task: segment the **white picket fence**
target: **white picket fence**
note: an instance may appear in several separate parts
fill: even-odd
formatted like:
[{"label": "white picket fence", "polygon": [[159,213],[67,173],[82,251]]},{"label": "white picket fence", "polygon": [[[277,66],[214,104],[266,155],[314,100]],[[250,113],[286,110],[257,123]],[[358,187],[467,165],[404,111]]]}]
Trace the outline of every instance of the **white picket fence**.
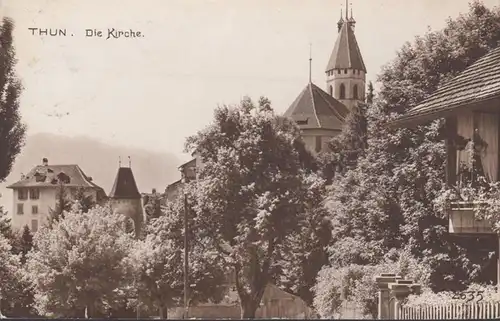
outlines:
[{"label": "white picket fence", "polygon": [[500,318],[500,302],[496,302],[494,303],[481,303],[459,304],[454,304],[442,306],[437,305],[433,306],[429,305],[425,306],[416,306],[408,307],[402,306],[399,319],[407,320],[426,319],[495,319]]}]

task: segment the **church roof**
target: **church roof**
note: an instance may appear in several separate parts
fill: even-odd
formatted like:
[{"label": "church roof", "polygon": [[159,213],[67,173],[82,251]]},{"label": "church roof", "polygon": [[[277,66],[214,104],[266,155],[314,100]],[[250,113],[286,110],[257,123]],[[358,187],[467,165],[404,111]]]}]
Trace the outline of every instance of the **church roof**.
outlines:
[{"label": "church roof", "polygon": [[439,88],[425,100],[392,123],[391,125],[396,126],[411,122],[419,123],[439,118],[451,113],[459,108],[467,107],[496,99],[500,99],[500,46],[488,53],[469,66],[457,76]]},{"label": "church roof", "polygon": [[128,167],[120,167],[117,174],[114,184],[111,191],[109,195],[110,198],[121,199],[140,199],[141,195],[137,187],[132,170]]},{"label": "church roof", "polygon": [[316,128],[335,130],[341,130],[345,119],[349,112],[349,109],[343,104],[317,86],[312,83],[309,83],[290,106],[284,114],[284,116],[292,119],[298,124],[301,129],[318,129]]},{"label": "church roof", "polygon": [[352,69],[361,70],[366,73],[366,69],[358,44],[352,27],[354,22],[349,20],[343,23],[339,33],[327,66],[326,71],[329,71],[333,69]]}]

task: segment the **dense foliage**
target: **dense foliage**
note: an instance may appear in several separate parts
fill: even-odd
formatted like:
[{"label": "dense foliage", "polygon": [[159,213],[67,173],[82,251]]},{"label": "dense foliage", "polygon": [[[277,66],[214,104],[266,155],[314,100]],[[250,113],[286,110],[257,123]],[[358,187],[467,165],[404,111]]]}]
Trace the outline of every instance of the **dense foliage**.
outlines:
[{"label": "dense foliage", "polygon": [[[168,308],[183,305],[184,284],[183,279],[183,264],[184,260],[183,253],[183,209],[182,202],[172,202],[159,218],[152,219],[147,227],[145,239],[137,241],[130,255],[130,263],[134,270],[135,286],[140,304],[152,313],[158,312],[159,317],[165,318]],[[191,231],[190,235],[189,258],[189,296],[190,304],[209,301],[220,302],[226,290],[226,279],[224,267],[220,259],[214,251],[206,246],[206,242]]]},{"label": "dense foliage", "polygon": [[[314,210],[316,193],[318,188],[312,172],[313,158],[306,150],[297,127],[292,121],[274,115],[268,100],[261,98],[257,106],[249,99],[244,99],[239,107],[221,107],[216,110],[213,123],[188,140],[187,148],[198,155],[204,164],[198,169],[198,179],[190,184],[189,194],[195,214],[194,221],[199,234],[207,235],[228,266],[234,271],[236,288],[242,309],[242,317],[254,317],[267,284],[281,275],[279,262],[304,249],[296,232],[317,229],[320,225],[322,212]],[[306,259],[305,254],[300,254],[299,262]],[[313,251],[317,247],[316,242],[310,245]]]},{"label": "dense foliage", "polygon": [[0,128],[0,182],[4,181],[11,171],[14,162],[24,143],[26,127],[21,118],[19,100],[22,89],[21,82],[16,76],[15,67],[16,62],[15,51],[13,44],[13,34],[14,24],[11,19],[4,17],[0,29]]},{"label": "dense foliage", "polygon": [[447,233],[448,223],[444,207],[436,204],[445,189],[444,180],[445,151],[440,120],[413,128],[396,129],[387,126],[388,122],[418,103],[443,84],[498,44],[500,37],[500,11],[496,9],[490,10],[477,1],[470,5],[470,11],[454,19],[448,19],[445,29],[437,31],[430,31],[402,47],[393,61],[384,67],[378,78],[380,89],[373,103],[366,108],[361,107],[349,120],[343,133],[332,141],[332,155],[324,156],[323,170],[327,178],[333,177],[327,201],[327,206],[333,230],[330,254],[330,268],[348,268],[352,265],[379,265],[385,261],[389,252],[407,249],[417,260],[431,269],[430,286],[434,291],[463,289],[471,282],[482,282],[494,277],[490,262],[493,257],[477,248],[494,251],[496,244],[480,239],[471,238],[464,242],[460,242]]},{"label": "dense foliage", "polygon": [[81,316],[81,311],[86,310],[88,315],[92,316],[97,312],[103,313],[117,305],[129,286],[127,282],[130,270],[126,263],[133,241],[133,236],[125,232],[125,217],[111,213],[109,208],[97,207],[87,212],[66,212],[64,218],[55,222],[51,228],[44,227],[35,235],[34,249],[28,256],[27,268],[35,286],[36,309],[43,315],[68,316]]}]

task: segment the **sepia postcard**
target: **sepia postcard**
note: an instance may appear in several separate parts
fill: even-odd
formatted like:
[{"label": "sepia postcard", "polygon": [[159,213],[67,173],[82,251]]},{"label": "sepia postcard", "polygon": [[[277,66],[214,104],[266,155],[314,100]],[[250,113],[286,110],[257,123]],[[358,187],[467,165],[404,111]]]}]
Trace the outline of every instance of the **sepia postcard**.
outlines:
[{"label": "sepia postcard", "polygon": [[500,318],[500,48],[500,0],[0,0],[0,46],[0,318],[274,319],[449,319]]}]

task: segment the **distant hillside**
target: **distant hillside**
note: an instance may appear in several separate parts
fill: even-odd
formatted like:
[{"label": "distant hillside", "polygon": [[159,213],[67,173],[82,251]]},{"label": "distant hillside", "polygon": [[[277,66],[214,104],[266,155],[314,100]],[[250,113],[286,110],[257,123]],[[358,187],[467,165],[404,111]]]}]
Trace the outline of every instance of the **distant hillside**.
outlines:
[{"label": "distant hillside", "polygon": [[121,156],[123,166],[128,166],[127,156],[131,157],[132,167],[137,184],[141,192],[150,192],[153,187],[162,192],[166,186],[179,178],[178,167],[182,162],[173,155],[168,153],[160,153],[123,146],[116,146],[108,145],[92,138],[84,137],[75,137],[75,138],[44,133],[28,136],[25,146],[16,160],[13,170],[4,184],[0,184],[0,191],[1,195],[0,204],[10,213],[12,209],[12,191],[4,188],[21,178],[21,173],[26,174],[36,165],[41,164],[42,158],[47,157],[49,164],[77,164],[81,167],[85,174],[92,177],[94,182],[105,189],[106,193],[109,193],[115,178],[118,166],[118,157]]}]

